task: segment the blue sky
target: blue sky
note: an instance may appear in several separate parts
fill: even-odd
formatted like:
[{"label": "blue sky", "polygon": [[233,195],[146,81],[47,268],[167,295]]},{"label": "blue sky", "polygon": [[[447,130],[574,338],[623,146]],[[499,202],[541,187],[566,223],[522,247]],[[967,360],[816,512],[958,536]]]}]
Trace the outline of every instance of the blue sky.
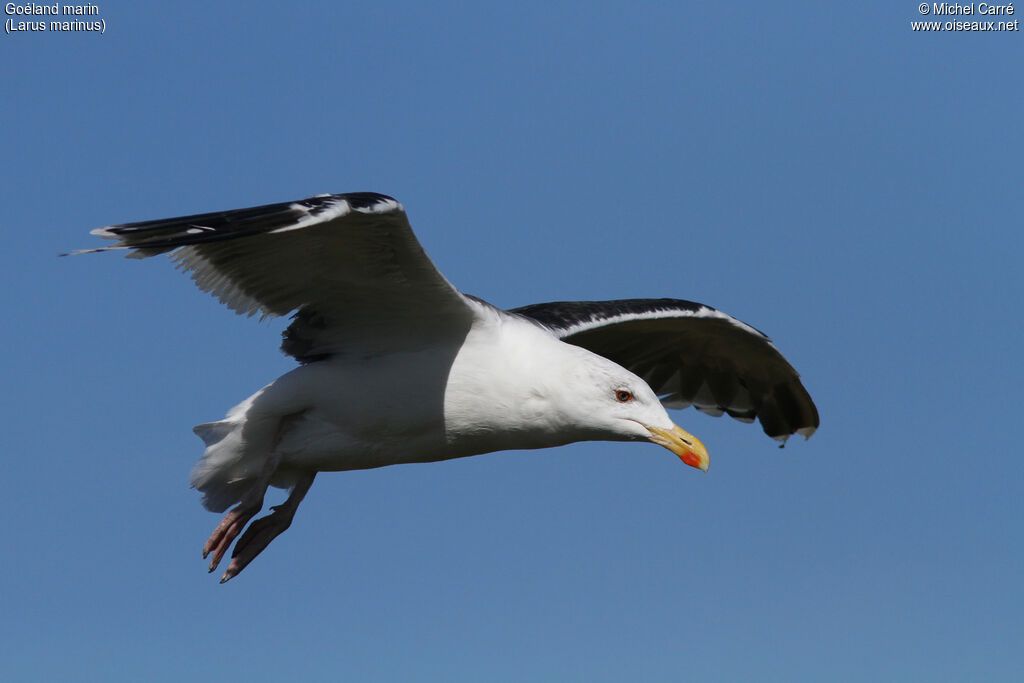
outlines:
[{"label": "blue sky", "polygon": [[[1024,154],[1022,33],[914,33],[919,3],[515,3],[141,3],[99,2],[106,34],[26,33],[0,36],[5,103],[0,107],[6,331],[2,361],[5,462],[0,673],[5,680],[100,680],[623,681],[1017,680],[1024,667],[1021,432],[1022,249],[1020,191]],[[96,244],[87,231],[97,226],[355,190],[375,190],[399,197],[436,265],[459,287],[506,308],[544,300],[671,296],[709,303],[767,332],[801,373],[823,416],[820,432],[781,451],[757,428],[688,411],[672,416],[709,446],[713,467],[704,476],[655,446],[598,443],[319,477],[290,530],[238,579],[222,587],[206,571],[199,549],[219,517],[203,510],[186,477],[202,446],[190,427],[213,419],[293,364],[275,349],[283,321],[261,323],[232,315],[162,260],[129,261],[110,254],[59,259],[57,253]]]}]

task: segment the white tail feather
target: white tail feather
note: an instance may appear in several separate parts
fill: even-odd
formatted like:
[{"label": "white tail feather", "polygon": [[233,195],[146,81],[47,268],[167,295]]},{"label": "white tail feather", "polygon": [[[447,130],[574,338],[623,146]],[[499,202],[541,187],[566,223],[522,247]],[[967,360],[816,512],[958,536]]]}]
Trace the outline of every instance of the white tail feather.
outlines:
[{"label": "white tail feather", "polygon": [[212,512],[223,512],[241,499],[256,474],[247,459],[241,435],[244,420],[227,420],[196,425],[193,430],[207,445],[203,455],[193,468],[190,475],[190,484],[202,493],[202,505]]}]

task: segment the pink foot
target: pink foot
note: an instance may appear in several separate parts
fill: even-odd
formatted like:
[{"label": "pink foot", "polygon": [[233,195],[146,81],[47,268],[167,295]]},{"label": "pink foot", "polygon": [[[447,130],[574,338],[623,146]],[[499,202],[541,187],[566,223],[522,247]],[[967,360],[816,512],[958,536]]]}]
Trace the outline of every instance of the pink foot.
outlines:
[{"label": "pink foot", "polygon": [[232,560],[221,578],[220,583],[225,583],[239,573],[269,545],[272,540],[289,528],[294,516],[295,508],[285,505],[271,507],[272,513],[256,520],[249,526],[239,540],[232,553]]},{"label": "pink foot", "polygon": [[[289,496],[284,503],[271,507],[272,513],[253,522],[238,541],[232,553],[232,560],[219,581],[225,583],[239,573],[270,544],[272,540],[289,528],[297,509],[313,482],[315,476],[314,472],[303,475],[297,479]],[[242,522],[242,526],[255,513],[254,511]]]},{"label": "pink foot", "polygon": [[[316,473],[312,472],[298,475],[287,500],[280,505],[271,507],[272,513],[253,522],[238,541],[232,554],[232,560],[221,579],[221,583],[228,581],[242,571],[275,538],[290,526],[297,508],[312,484]],[[210,573],[214,571],[230,546],[257,512],[261,509],[269,475],[254,487],[244,499],[223,518],[204,545],[203,558],[213,553],[209,568]]]},{"label": "pink foot", "polygon": [[212,533],[204,546],[203,555],[204,560],[212,552],[213,556],[208,569],[211,573],[216,569],[230,545],[253,516],[259,511],[260,507],[256,507],[242,503],[234,508],[225,516]]}]

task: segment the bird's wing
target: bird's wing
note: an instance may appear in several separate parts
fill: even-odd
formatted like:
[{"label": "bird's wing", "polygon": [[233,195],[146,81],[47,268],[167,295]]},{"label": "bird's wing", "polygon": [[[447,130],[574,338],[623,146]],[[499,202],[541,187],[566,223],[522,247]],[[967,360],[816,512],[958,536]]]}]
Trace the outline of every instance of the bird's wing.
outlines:
[{"label": "bird's wing", "polygon": [[303,362],[338,353],[372,353],[418,347],[466,333],[474,312],[466,300],[436,269],[413,233],[403,208],[393,197],[367,192],[317,196],[306,199],[250,208],[110,226],[91,231],[101,237],[119,240],[115,246],[81,251],[130,250],[127,256],[141,258],[169,252],[172,259],[202,290],[212,293],[230,308],[244,315],[279,316],[295,311],[295,319],[284,335],[283,350]]},{"label": "bird's wing", "polygon": [[637,299],[597,302],[552,302],[523,307],[511,311],[540,323],[565,342],[577,345],[614,361],[643,378],[669,408],[684,408],[690,405],[713,416],[725,413],[749,423],[758,418],[767,435],[783,441],[795,432],[809,437],[819,425],[818,411],[795,370],[778,351],[767,336],[752,327],[713,308],[688,301],[669,299]]}]

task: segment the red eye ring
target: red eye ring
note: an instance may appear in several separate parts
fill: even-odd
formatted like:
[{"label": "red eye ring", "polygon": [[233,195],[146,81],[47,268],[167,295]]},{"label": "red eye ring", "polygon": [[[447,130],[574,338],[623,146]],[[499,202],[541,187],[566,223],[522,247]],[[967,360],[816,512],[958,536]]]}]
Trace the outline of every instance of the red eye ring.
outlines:
[{"label": "red eye ring", "polygon": [[632,393],[627,390],[619,389],[615,393],[616,398],[619,402],[624,403],[631,401],[633,397]]}]

